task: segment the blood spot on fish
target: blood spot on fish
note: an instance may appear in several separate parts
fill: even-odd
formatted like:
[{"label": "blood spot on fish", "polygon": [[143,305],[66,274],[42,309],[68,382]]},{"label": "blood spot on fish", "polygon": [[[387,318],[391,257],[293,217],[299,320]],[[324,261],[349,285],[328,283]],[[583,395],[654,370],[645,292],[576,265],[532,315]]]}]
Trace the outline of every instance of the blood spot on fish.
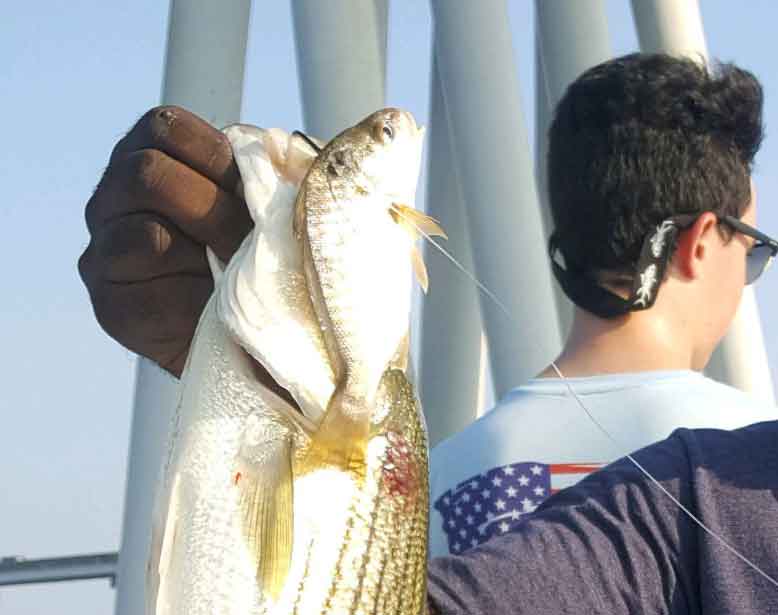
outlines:
[{"label": "blood spot on fish", "polygon": [[242,477],[242,473],[240,472],[236,472],[235,476],[234,474],[234,479],[233,484],[237,486]]},{"label": "blood spot on fish", "polygon": [[411,506],[419,489],[419,472],[418,465],[411,447],[403,435],[396,432],[389,432],[385,435],[389,444],[386,450],[386,456],[382,466],[384,483],[390,495],[406,498],[406,506]]}]

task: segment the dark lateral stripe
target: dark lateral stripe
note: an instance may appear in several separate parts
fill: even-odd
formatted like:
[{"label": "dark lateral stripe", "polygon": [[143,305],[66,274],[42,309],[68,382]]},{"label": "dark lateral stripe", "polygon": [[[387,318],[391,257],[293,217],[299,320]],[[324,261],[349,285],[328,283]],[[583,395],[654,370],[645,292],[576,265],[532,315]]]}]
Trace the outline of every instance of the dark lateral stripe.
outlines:
[{"label": "dark lateral stripe", "polygon": [[[370,552],[374,542],[376,530],[376,522],[380,514],[380,509],[381,489],[383,482],[383,474],[380,470],[378,471],[379,477],[377,480],[378,484],[375,496],[372,501],[369,530],[367,542],[362,558],[361,569],[361,573],[359,576],[359,582],[353,598],[351,607],[349,611],[350,615],[354,615],[359,606],[365,579],[367,575],[367,565],[370,559]],[[365,480],[368,480],[366,475]]]}]

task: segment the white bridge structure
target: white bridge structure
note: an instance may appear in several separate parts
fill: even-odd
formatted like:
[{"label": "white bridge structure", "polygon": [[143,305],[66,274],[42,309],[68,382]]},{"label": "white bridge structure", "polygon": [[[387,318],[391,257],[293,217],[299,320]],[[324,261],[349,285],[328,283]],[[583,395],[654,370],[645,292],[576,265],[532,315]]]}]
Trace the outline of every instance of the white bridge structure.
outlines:
[{"label": "white bridge structure", "polygon": [[[432,285],[429,296],[419,303],[420,334],[413,362],[433,444],[474,420],[487,386],[497,398],[541,370],[557,354],[570,321],[571,306],[552,281],[546,246],[551,223],[543,187],[546,126],[553,107],[573,79],[584,70],[612,56],[603,0],[535,0],[537,151],[532,155],[521,102],[506,0],[430,0],[433,22],[426,212],[440,220],[450,236],[446,247],[509,309],[510,319],[471,283],[462,284],[462,273],[426,247]],[[385,104],[388,0],[291,0],[304,122],[306,132],[325,140]],[[251,0],[172,0],[161,103],[184,106],[219,127],[240,120]],[[116,615],[143,615],[145,569],[149,544],[152,502],[168,425],[178,397],[176,384],[145,359],[138,364],[121,548],[117,561],[104,557],[94,560],[103,576],[116,577]],[[753,290],[746,288],[736,320],[708,367],[710,376],[773,401],[773,391]],[[697,0],[631,0],[641,50],[707,58],[706,42]],[[25,582],[8,559],[0,572]]]}]

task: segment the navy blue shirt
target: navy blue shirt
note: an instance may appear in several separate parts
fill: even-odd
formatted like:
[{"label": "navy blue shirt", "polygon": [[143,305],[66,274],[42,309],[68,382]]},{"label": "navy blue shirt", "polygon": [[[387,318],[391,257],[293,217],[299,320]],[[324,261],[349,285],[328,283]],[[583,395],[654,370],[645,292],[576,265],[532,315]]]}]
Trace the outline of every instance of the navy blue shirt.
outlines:
[{"label": "navy blue shirt", "polygon": [[[628,460],[622,459],[547,500],[514,531],[459,556],[433,559],[429,565],[428,589],[430,605],[441,614],[616,614],[653,613],[714,615],[778,613],[778,587],[750,568],[697,525]],[[769,421],[733,431],[706,429],[678,430],[666,440],[642,449],[633,455],[672,495],[714,531],[774,579],[778,579],[778,421]]]}]

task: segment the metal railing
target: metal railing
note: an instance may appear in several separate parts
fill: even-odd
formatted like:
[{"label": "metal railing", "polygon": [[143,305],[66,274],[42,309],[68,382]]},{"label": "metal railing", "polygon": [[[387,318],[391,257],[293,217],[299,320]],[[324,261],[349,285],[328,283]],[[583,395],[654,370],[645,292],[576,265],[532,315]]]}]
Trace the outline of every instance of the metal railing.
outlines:
[{"label": "metal railing", "polygon": [[112,552],[76,556],[40,559],[28,559],[16,556],[0,558],[0,586],[59,582],[66,581],[108,578],[113,588],[116,579],[118,558],[118,553]]}]

